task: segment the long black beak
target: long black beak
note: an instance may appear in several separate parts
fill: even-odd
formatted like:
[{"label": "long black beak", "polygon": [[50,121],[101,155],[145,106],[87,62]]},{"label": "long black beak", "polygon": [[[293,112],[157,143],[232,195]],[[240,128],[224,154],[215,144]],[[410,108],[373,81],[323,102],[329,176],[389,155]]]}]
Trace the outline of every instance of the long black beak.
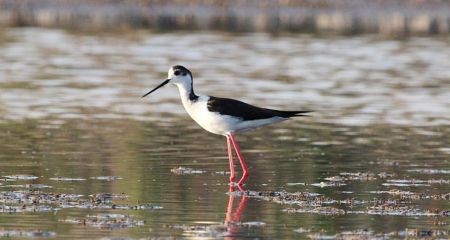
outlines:
[{"label": "long black beak", "polygon": [[152,90],[147,93],[141,97],[145,97],[153,92],[167,84],[172,79],[168,79],[166,80]]}]

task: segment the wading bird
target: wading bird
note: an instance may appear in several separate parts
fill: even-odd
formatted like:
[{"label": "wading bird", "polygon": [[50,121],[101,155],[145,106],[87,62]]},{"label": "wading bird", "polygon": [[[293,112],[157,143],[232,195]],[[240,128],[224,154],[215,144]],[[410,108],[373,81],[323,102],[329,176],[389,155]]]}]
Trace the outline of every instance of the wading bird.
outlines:
[{"label": "wading bird", "polygon": [[177,65],[170,68],[168,72],[168,78],[163,82],[152,90],[141,97],[147,96],[168,83],[174,84],[178,87],[182,103],[187,112],[201,127],[214,134],[225,135],[227,142],[230,170],[230,182],[235,182],[235,175],[232,148],[234,148],[240,162],[243,171],[243,175],[238,182],[239,186],[243,184],[249,175],[247,167],[235,137],[235,133],[246,131],[266,125],[286,120],[292,117],[306,116],[309,111],[283,111],[257,107],[237,100],[204,95],[199,96],[194,93],[192,73],[187,68]]}]

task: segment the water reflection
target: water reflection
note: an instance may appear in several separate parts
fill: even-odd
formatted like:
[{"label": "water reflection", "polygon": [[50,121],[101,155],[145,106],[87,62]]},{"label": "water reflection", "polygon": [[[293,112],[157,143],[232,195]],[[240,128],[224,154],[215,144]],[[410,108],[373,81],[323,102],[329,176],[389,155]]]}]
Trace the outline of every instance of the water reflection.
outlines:
[{"label": "water reflection", "polygon": [[[244,195],[240,196],[240,200],[239,204],[235,210],[234,207],[234,200],[236,197],[234,193],[236,190],[234,186],[231,186],[229,196],[227,209],[226,213],[225,224],[227,227],[227,233],[225,234],[226,238],[224,239],[235,239],[234,236],[235,236],[240,232],[242,220],[241,222],[241,216],[244,212],[246,207],[247,202],[247,198],[244,193]],[[239,190],[241,192],[245,191],[242,186],[238,186]]]},{"label": "water reflection", "polygon": [[[171,227],[182,229],[183,231],[183,235],[189,238],[197,239],[200,238],[215,238],[234,239],[238,239],[245,235],[245,228],[249,227],[249,225],[256,225],[253,223],[246,223],[242,221],[242,216],[245,211],[247,203],[247,196],[240,190],[244,190],[241,185],[237,191],[235,186],[231,186],[228,195],[228,202],[226,206],[225,218],[223,222],[209,222],[201,221],[196,225],[175,225]],[[240,199],[237,205],[235,199]]]}]

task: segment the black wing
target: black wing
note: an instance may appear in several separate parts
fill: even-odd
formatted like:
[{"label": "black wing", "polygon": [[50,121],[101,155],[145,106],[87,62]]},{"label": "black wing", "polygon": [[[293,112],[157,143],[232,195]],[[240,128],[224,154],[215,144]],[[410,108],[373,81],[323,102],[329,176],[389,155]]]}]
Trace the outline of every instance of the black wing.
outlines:
[{"label": "black wing", "polygon": [[221,98],[210,96],[210,97],[207,103],[207,107],[210,112],[217,112],[223,115],[228,115],[240,118],[244,120],[254,120],[271,118],[276,116],[286,118],[297,116],[307,116],[302,114],[312,112],[310,111],[284,111],[262,108],[251,105],[237,100],[225,98]]}]

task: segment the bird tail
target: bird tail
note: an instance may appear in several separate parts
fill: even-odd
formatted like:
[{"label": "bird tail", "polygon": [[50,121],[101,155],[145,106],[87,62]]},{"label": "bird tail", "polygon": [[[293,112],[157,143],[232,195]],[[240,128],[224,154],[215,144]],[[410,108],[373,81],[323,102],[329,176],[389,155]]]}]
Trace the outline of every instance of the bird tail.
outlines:
[{"label": "bird tail", "polygon": [[305,114],[310,113],[314,111],[282,111],[278,110],[277,113],[278,116],[286,118],[295,117],[301,117],[305,116],[309,117],[310,116]]}]

